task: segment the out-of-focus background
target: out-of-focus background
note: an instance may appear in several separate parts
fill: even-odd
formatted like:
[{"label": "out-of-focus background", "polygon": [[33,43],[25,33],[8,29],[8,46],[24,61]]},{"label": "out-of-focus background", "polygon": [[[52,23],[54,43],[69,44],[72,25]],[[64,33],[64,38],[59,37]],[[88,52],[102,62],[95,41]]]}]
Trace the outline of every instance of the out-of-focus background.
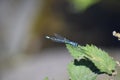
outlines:
[{"label": "out-of-focus background", "polygon": [[[66,49],[64,44],[56,43],[49,40],[45,39],[45,36],[48,35],[52,36],[55,33],[59,34],[73,41],[77,42],[82,45],[89,44],[93,44],[100,47],[101,48],[110,53],[111,56],[116,60],[120,61],[119,56],[120,58],[120,42],[116,38],[112,36],[112,31],[116,30],[114,31],[120,32],[120,1],[118,0],[0,0],[0,80],[42,80],[47,76],[52,80],[68,80],[67,68],[67,64],[72,60],[72,57],[71,57]],[[120,71],[118,67],[118,76],[117,74],[116,80],[120,80],[120,75],[119,71]],[[103,77],[106,78],[107,76],[102,76],[99,80],[103,80]]]}]

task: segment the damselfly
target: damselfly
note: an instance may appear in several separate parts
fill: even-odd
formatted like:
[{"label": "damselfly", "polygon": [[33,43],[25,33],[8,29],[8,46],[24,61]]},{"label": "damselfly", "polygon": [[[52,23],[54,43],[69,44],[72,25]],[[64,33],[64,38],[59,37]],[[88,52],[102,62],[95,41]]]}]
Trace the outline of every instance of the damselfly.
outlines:
[{"label": "damselfly", "polygon": [[78,44],[78,43],[71,41],[57,34],[53,34],[55,35],[51,37],[47,36],[45,37],[48,39],[50,39],[55,42],[64,43],[69,44],[73,46],[76,46],[77,48]]}]

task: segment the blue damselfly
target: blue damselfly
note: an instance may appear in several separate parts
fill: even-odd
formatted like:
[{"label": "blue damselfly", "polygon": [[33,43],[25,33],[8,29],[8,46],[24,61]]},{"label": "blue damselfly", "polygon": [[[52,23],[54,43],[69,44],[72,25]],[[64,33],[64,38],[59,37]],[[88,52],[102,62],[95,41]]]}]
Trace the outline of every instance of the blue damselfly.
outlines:
[{"label": "blue damselfly", "polygon": [[64,43],[69,44],[76,47],[78,46],[78,43],[71,41],[57,34],[53,34],[55,35],[51,37],[47,36],[46,37],[46,38],[51,40],[55,42]]}]

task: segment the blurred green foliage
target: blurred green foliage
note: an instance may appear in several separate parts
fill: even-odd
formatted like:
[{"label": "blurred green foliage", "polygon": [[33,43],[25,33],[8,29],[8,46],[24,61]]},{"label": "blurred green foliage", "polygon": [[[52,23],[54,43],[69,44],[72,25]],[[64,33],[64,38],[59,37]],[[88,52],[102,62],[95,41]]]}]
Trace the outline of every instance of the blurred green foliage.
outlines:
[{"label": "blurred green foliage", "polygon": [[77,11],[78,12],[82,12],[89,8],[91,6],[101,1],[99,0],[69,0],[72,5],[73,3],[73,6],[76,12]]},{"label": "blurred green foliage", "polygon": [[49,80],[48,77],[45,77],[44,80]]}]

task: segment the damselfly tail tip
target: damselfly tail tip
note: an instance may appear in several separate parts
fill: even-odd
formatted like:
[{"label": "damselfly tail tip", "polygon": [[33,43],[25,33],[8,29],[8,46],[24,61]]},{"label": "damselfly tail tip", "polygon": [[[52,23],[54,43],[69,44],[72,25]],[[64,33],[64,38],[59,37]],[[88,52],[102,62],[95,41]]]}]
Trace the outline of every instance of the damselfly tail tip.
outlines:
[{"label": "damselfly tail tip", "polygon": [[51,37],[47,36],[45,38],[49,39]]}]

